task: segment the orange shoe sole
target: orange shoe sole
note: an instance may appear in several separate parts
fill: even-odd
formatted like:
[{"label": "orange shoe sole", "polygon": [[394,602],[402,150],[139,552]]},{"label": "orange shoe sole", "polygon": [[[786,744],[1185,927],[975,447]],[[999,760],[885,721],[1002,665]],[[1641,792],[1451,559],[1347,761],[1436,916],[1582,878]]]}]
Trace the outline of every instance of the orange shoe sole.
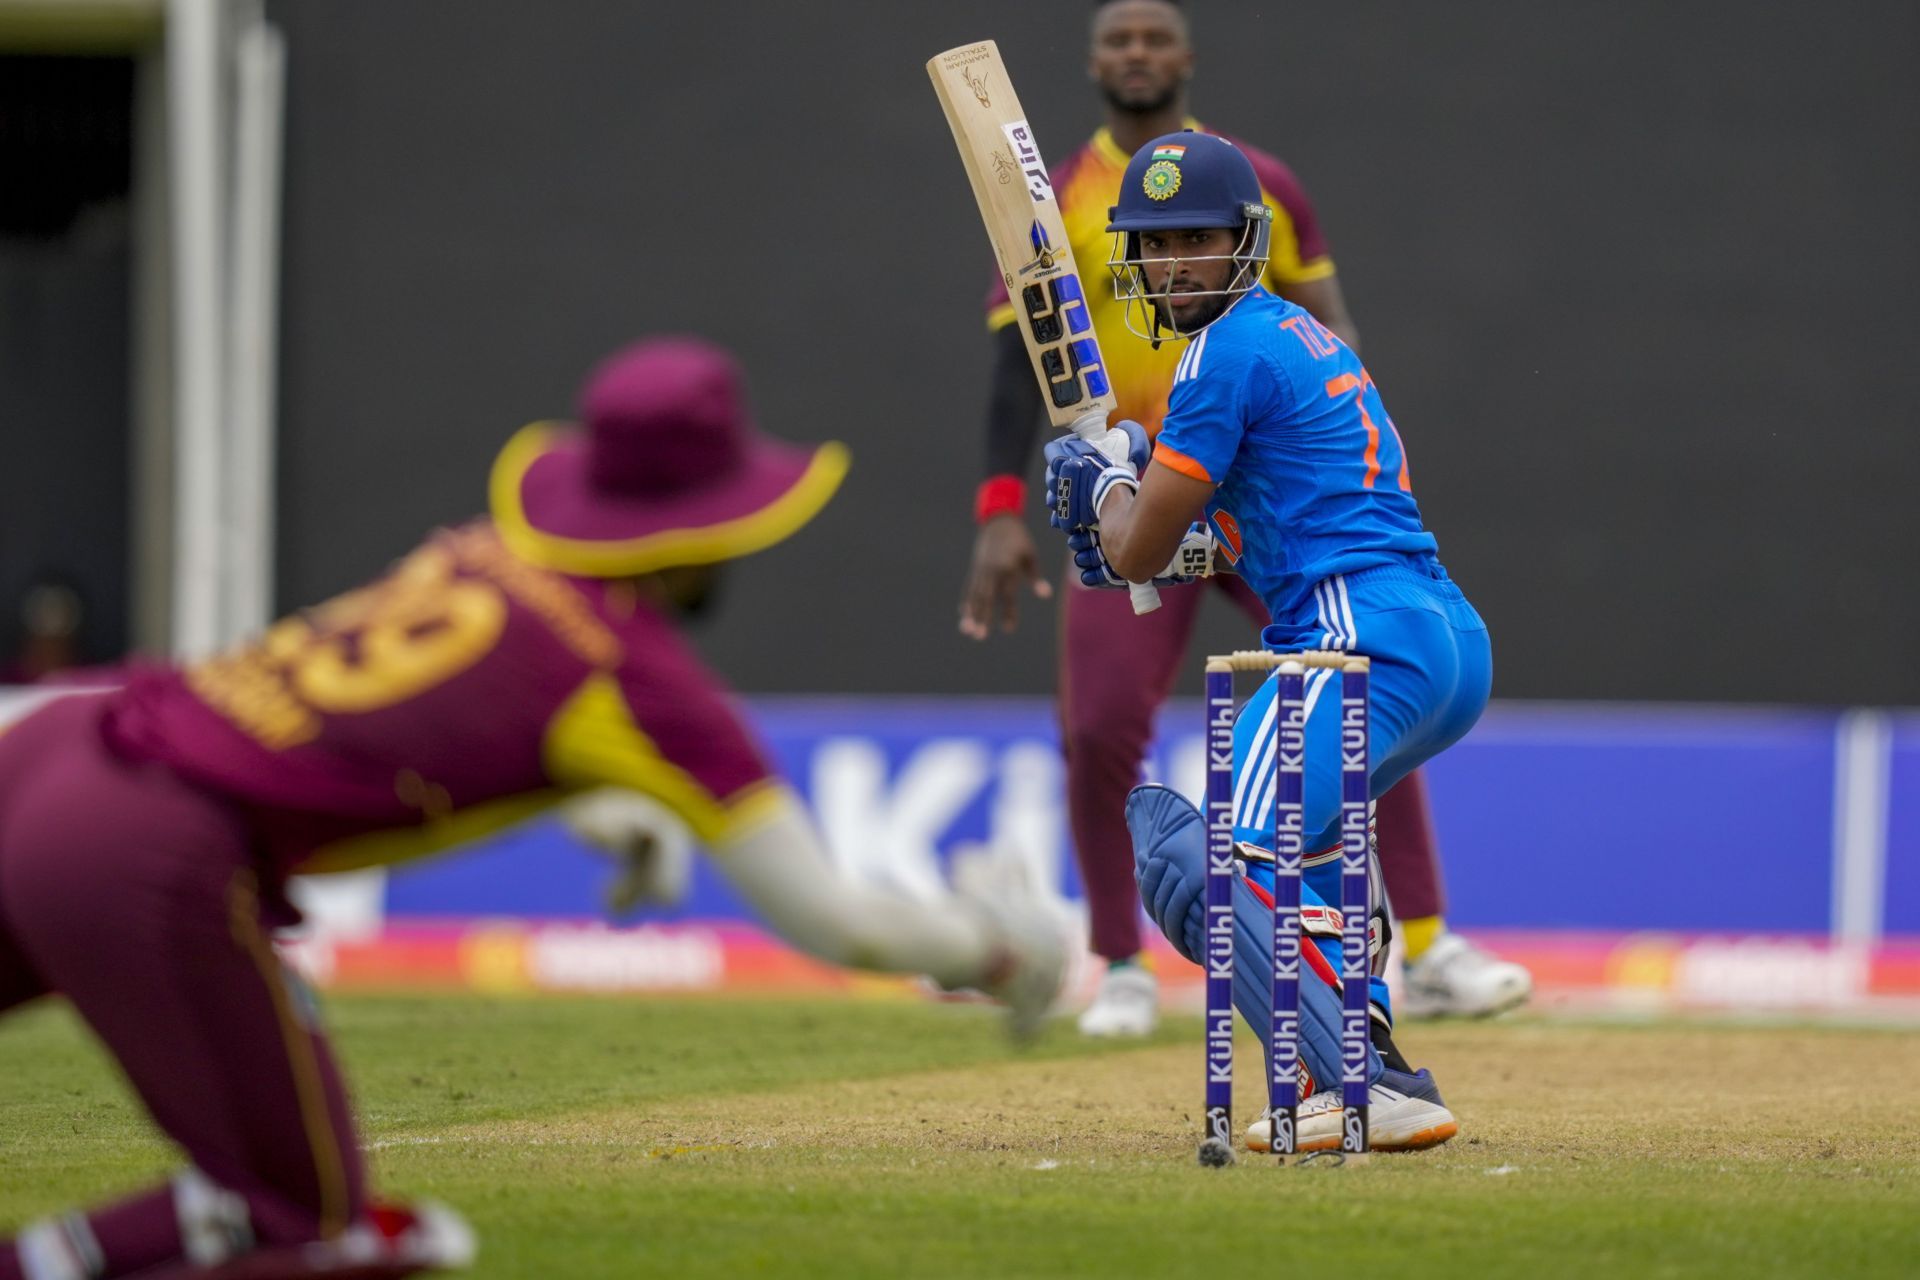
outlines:
[{"label": "orange shoe sole", "polygon": [[[1422,1150],[1437,1146],[1455,1137],[1458,1132],[1457,1120],[1436,1125],[1416,1132],[1409,1137],[1389,1144],[1374,1143],[1369,1150],[1384,1152],[1401,1152]],[[1299,1144],[1298,1150],[1300,1154],[1334,1151],[1340,1147],[1336,1136]],[[1260,1153],[1270,1153],[1271,1140],[1250,1139],[1247,1143],[1247,1150]]]}]

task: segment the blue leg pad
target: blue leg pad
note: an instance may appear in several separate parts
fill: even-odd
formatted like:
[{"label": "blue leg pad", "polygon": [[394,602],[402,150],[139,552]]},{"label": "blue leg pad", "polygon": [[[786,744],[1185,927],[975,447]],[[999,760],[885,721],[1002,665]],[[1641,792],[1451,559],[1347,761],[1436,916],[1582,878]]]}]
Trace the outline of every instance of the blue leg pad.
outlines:
[{"label": "blue leg pad", "polygon": [[[1184,797],[1160,785],[1138,786],[1129,796],[1126,814],[1135,849],[1136,873],[1145,907],[1179,954],[1197,963],[1204,950],[1205,826],[1201,813]],[[1235,920],[1234,1003],[1266,1049],[1272,1010],[1271,910],[1242,877],[1236,876],[1233,895]],[[1335,1087],[1340,1078],[1341,995],[1304,962],[1301,989],[1301,1053],[1319,1088]],[[1369,1044],[1369,1081],[1378,1080],[1381,1066],[1378,1056]]]}]

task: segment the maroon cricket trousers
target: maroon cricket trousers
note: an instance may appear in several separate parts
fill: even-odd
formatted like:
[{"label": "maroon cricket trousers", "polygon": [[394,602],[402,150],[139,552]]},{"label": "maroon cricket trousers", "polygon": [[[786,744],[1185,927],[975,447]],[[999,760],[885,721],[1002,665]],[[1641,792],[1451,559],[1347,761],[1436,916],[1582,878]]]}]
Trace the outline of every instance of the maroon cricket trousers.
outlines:
[{"label": "maroon cricket trousers", "polygon": [[[255,860],[248,826],[234,809],[157,764],[127,762],[110,751],[98,730],[107,697],[89,695],[52,702],[0,736],[0,1012],[49,992],[66,997],[118,1062],[155,1121],[204,1175],[246,1200],[254,1239],[260,1245],[295,1243],[333,1235],[363,1207],[363,1171],[345,1093],[304,987],[285,971],[267,939],[267,921],[282,909],[278,879]],[[163,1186],[87,1216],[111,1275],[133,1271],[182,1255],[172,1192]],[[11,1246],[0,1240],[0,1279],[17,1273]]]}]

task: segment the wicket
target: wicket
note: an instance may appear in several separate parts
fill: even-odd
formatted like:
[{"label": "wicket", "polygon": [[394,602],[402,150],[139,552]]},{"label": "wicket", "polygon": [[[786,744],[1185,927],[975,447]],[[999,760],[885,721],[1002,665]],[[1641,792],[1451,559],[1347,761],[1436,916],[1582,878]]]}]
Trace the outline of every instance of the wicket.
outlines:
[{"label": "wicket", "polygon": [[1288,654],[1248,650],[1210,657],[1206,663],[1207,859],[1205,906],[1206,1094],[1201,1163],[1215,1165],[1231,1161],[1233,1044],[1234,685],[1235,673],[1277,671],[1274,827],[1270,836],[1275,863],[1272,1011],[1268,1032],[1271,1069],[1268,1086],[1273,1152],[1283,1164],[1299,1162],[1297,1119],[1300,1095],[1301,878],[1304,853],[1304,784],[1307,670],[1322,669],[1340,672],[1341,854],[1342,1120],[1338,1163],[1364,1163],[1368,1152],[1369,930],[1371,907],[1369,814],[1369,659],[1358,654],[1319,650]]}]

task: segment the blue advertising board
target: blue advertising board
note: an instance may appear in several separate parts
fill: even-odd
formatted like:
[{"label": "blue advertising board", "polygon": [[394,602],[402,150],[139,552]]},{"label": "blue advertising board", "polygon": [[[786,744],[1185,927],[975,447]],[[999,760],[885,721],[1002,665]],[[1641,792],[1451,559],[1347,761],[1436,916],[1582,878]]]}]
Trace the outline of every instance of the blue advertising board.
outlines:
[{"label": "blue advertising board", "polygon": [[[1430,766],[1430,787],[1453,921],[1468,927],[1825,933],[1847,913],[1835,895],[1850,882],[1853,918],[1888,934],[1920,934],[1920,713],[1875,714],[1868,747],[1848,750],[1848,717],[1822,711],[1715,707],[1509,704],[1494,706],[1468,738]],[[914,890],[939,877],[952,850],[971,842],[1015,843],[1071,899],[1080,894],[1067,840],[1057,731],[1050,702],[1028,699],[803,699],[757,700],[751,709],[774,758],[812,806],[837,860],[854,873]],[[605,866],[549,819],[510,831],[454,856],[394,870],[384,890],[386,915],[577,917],[596,914]],[[1175,702],[1167,709],[1145,773],[1196,795],[1202,778],[1198,707]],[[704,859],[681,906],[645,919],[730,919],[746,911]]]}]

